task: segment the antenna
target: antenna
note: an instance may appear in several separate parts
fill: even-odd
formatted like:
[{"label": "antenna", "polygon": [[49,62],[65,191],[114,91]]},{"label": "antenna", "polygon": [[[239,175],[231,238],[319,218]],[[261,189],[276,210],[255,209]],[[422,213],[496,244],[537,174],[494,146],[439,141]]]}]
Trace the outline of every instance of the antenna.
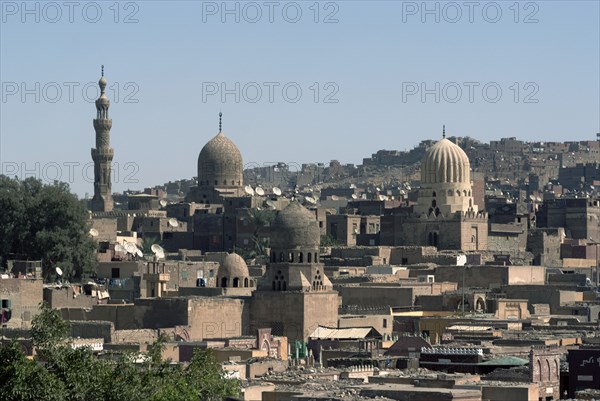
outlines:
[{"label": "antenna", "polygon": [[264,196],[265,194],[265,192],[263,188],[259,187],[258,186],[255,190],[255,193],[260,196]]},{"label": "antenna", "polygon": [[248,185],[244,187],[244,190],[247,195],[254,196],[254,192],[253,188],[249,185]]},{"label": "antenna", "polygon": [[95,238],[96,237],[100,234],[99,233],[97,229],[93,228],[92,227],[89,231],[90,236]]},{"label": "antenna", "polygon": [[168,221],[168,225],[171,227],[178,227],[179,225],[179,223],[177,219],[175,218],[170,218]]}]

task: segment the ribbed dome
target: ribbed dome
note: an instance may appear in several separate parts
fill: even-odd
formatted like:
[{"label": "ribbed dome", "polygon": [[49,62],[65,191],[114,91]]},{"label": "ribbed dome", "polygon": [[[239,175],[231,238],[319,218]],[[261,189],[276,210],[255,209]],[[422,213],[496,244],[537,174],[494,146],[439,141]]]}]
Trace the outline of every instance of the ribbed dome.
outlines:
[{"label": "ribbed dome", "polygon": [[278,213],[274,220],[271,232],[270,245],[272,249],[283,250],[301,248],[318,248],[320,244],[320,231],[314,215],[297,201],[292,201],[286,208]]},{"label": "ribbed dome", "polygon": [[219,267],[218,274],[219,277],[234,278],[245,278],[249,277],[249,270],[243,258],[239,255],[235,253],[231,253],[226,256],[221,266]]},{"label": "ribbed dome", "polygon": [[234,143],[220,131],[216,136],[209,141],[202,149],[198,158],[198,180],[200,185],[214,185],[241,186],[243,183],[243,162],[241,154],[239,150]]},{"label": "ribbed dome", "polygon": [[449,140],[444,138],[428,149],[421,165],[421,178],[422,184],[455,183],[463,183],[470,184],[470,163],[467,155],[460,147]]}]

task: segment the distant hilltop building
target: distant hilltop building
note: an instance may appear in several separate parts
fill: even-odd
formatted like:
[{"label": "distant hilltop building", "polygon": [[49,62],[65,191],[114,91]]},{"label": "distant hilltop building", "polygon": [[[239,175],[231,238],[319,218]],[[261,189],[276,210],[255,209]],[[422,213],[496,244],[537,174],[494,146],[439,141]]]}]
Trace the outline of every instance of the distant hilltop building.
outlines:
[{"label": "distant hilltop building", "polygon": [[112,121],[109,117],[108,111],[110,106],[110,102],[105,91],[108,82],[104,76],[104,68],[102,65],[102,75],[99,81],[99,85],[101,92],[100,96],[96,101],[97,117],[93,121],[96,137],[96,147],[91,150],[92,158],[94,162],[94,195],[91,204],[91,210],[95,212],[109,212],[113,210],[113,201],[111,189],[111,165],[114,155],[114,151],[110,146],[110,132],[112,125]]}]

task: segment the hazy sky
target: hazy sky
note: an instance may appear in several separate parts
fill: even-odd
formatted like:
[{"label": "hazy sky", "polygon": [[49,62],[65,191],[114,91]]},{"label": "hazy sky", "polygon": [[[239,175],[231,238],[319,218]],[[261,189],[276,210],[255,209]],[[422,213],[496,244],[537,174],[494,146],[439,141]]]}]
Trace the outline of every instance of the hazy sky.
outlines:
[{"label": "hazy sky", "polygon": [[111,145],[115,149],[113,190],[135,189],[196,175],[197,156],[203,145],[218,132],[218,112],[223,111],[223,131],[238,145],[246,163],[286,162],[290,163],[338,161],[357,164],[379,149],[410,149],[423,139],[440,137],[442,124],[446,124],[448,135],[470,136],[484,141],[512,136],[528,140],[554,141],[593,139],[600,130],[600,25],[599,1],[471,2],[334,1],[254,2],[152,1],[40,2],[1,1],[0,63],[2,85],[0,158],[4,174],[66,180],[79,195],[93,192],[90,148],[94,147],[95,96],[102,63],[109,82],[112,120]]}]

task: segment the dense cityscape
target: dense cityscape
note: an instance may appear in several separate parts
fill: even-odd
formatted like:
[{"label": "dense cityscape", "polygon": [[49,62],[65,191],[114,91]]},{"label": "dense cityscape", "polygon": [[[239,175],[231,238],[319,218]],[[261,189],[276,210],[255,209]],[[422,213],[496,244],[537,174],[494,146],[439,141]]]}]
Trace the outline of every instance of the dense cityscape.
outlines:
[{"label": "dense cityscape", "polygon": [[[140,399],[216,399],[226,396],[249,400],[342,400],[369,399],[412,400],[526,400],[595,397],[600,389],[600,303],[598,296],[600,229],[600,139],[559,143],[528,143],[510,137],[484,144],[470,138],[447,136],[444,125],[438,139],[427,140],[411,151],[378,151],[360,165],[303,164],[295,171],[283,163],[244,170],[243,156],[223,128],[223,113],[218,114],[218,133],[200,149],[195,178],[118,194],[111,191],[111,164],[115,151],[110,144],[111,119],[104,75],[96,103],[93,198],[77,200],[64,185],[2,176],[2,260],[5,265],[0,285],[4,358],[16,357],[18,350],[49,366],[77,351],[103,363],[114,387],[124,360],[143,369],[150,359],[150,380],[159,380],[153,370],[179,366],[177,380],[193,380],[199,357],[210,362],[225,391],[169,398],[161,385]],[[19,399],[12,391],[22,384],[7,365],[3,369],[5,399]]]}]

